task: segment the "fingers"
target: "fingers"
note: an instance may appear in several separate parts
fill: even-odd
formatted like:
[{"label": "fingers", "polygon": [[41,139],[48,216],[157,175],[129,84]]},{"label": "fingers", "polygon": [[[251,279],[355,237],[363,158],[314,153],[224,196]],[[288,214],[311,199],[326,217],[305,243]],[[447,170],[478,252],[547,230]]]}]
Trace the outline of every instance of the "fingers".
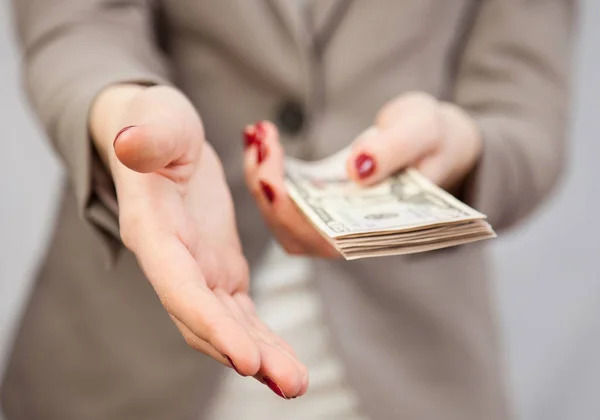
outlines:
[{"label": "fingers", "polygon": [[239,293],[233,296],[233,297],[241,311],[243,312],[246,319],[253,328],[260,332],[273,334],[271,337],[274,338],[275,344],[292,356],[296,356],[294,349],[284,340],[278,336],[274,335],[268,326],[259,319],[253,302],[247,294]]},{"label": "fingers", "polygon": [[249,298],[235,297],[243,293],[232,295],[221,289],[210,290],[206,285],[198,265],[184,245],[176,238],[158,234],[150,227],[146,227],[147,239],[134,249],[142,268],[150,280],[160,299],[188,344],[195,349],[234,369],[242,376],[253,376],[270,387],[276,393],[281,392],[287,397],[300,395],[307,389],[307,370],[283,344],[282,340],[261,323],[253,312]]},{"label": "fingers", "polygon": [[264,383],[274,392],[283,398],[289,399],[290,398],[303,395],[306,391],[308,384],[308,371],[302,364],[296,375],[287,375],[271,376],[268,372],[277,372],[283,367],[291,368],[296,366],[291,360],[291,358],[283,352],[279,351],[272,351],[272,347],[268,346],[261,346],[262,365],[260,372],[254,377]]},{"label": "fingers", "polygon": [[179,330],[188,345],[196,350],[209,356],[227,366],[229,365],[229,361],[226,356],[220,354],[212,345],[196,336],[193,332],[174,316],[170,315],[171,318]]},{"label": "fingers", "polygon": [[[189,330],[196,337],[202,341],[197,341],[187,335],[186,340],[194,347],[204,352],[207,348],[202,342],[206,342],[221,355],[226,355],[233,359],[239,371],[246,375],[253,376],[259,371],[261,363],[261,355],[257,344],[248,332],[219,300],[206,285],[198,265],[187,249],[177,238],[148,231],[145,236],[148,240],[144,241],[134,250],[143,270],[148,277],[167,311]],[[210,355],[223,362],[222,357],[210,352]]]},{"label": "fingers", "polygon": [[[292,351],[291,353],[281,346],[283,340],[278,337],[251,312],[247,312],[246,306],[252,304],[248,295],[238,296],[222,295],[227,307],[237,315],[239,321],[247,325],[262,334],[257,339],[261,354],[261,366],[258,372],[253,376],[258,380],[269,387],[272,391],[286,399],[302,395],[306,392],[308,385],[308,372],[305,366],[298,362],[289,345],[284,345]],[[209,343],[199,338],[187,327],[175,317],[171,317],[189,346],[215,359],[224,365],[234,369],[240,376],[249,376],[237,367],[237,363],[228,355],[221,354]],[[295,372],[290,376],[289,371]]]},{"label": "fingers", "polygon": [[[283,225],[278,220],[267,217],[277,199],[278,206],[285,195],[278,186],[282,182],[283,160],[283,151],[278,141],[273,141],[267,134],[268,130],[276,133],[276,129],[266,122],[262,122],[255,125],[247,127],[244,133],[245,149],[244,160],[245,178],[247,186],[255,198],[272,233],[287,252],[293,254],[302,254],[306,252],[305,248],[288,233]],[[267,181],[259,178],[259,167],[263,165],[267,159],[270,164],[271,179]]]},{"label": "fingers", "polygon": [[217,294],[219,298],[238,320],[247,329],[258,344],[261,354],[261,367],[255,377],[268,385],[269,381],[264,379],[265,376],[275,383],[286,397],[296,396],[300,394],[308,374],[306,367],[294,356],[290,346],[281,338],[274,333],[259,319],[247,294],[243,293],[238,293],[232,296],[225,294]]},{"label": "fingers", "polygon": [[267,223],[282,246],[289,253],[294,254],[317,255],[325,257],[339,257],[339,253],[326,241],[298,210],[287,194],[284,181],[284,152],[279,140],[276,127],[267,121],[247,128],[245,132],[246,144],[246,151],[244,160],[246,181],[248,187],[254,196],[260,208]]},{"label": "fingers", "polygon": [[377,120],[377,125],[368,129],[355,140],[352,150],[347,162],[347,170],[350,178],[362,185],[371,185],[381,181],[400,170],[414,165],[436,150],[440,143],[440,121],[437,101],[422,95],[398,100],[392,102],[382,109]]}]

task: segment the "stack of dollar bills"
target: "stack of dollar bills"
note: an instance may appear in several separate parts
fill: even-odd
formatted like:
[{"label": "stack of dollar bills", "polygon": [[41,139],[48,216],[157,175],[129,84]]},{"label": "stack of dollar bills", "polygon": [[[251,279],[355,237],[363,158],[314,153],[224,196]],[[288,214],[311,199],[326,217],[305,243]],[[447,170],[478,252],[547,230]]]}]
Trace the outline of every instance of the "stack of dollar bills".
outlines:
[{"label": "stack of dollar bills", "polygon": [[350,150],[345,150],[318,162],[308,162],[291,158],[286,159],[286,190],[299,209],[321,234],[348,260],[363,258],[416,253],[460,245],[495,237],[495,233],[484,215],[463,203],[431,182],[414,169],[406,169],[371,187],[361,187],[349,180],[346,174],[346,160]]}]

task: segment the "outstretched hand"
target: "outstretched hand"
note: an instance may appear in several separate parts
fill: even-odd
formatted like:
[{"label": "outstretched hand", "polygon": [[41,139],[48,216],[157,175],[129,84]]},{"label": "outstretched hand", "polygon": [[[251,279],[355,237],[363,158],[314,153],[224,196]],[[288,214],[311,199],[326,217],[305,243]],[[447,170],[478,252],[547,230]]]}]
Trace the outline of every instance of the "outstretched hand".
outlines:
[{"label": "outstretched hand", "polygon": [[189,345],[246,376],[253,376],[282,397],[300,396],[306,392],[308,385],[308,371],[297,359],[292,348],[258,319],[254,305],[248,294],[249,274],[236,229],[233,205],[221,165],[214,151],[205,140],[202,122],[191,103],[178,91],[168,87],[135,88],[116,86],[105,91],[97,100],[92,112],[92,131],[97,146],[110,168],[118,194],[120,229],[123,242],[135,255],[165,308]]}]

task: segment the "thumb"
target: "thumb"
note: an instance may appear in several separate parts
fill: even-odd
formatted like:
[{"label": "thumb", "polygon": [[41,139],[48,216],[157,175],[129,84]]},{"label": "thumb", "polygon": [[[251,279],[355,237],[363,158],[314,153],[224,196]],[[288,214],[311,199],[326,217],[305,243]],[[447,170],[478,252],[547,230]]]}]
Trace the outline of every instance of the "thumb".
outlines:
[{"label": "thumb", "polygon": [[196,161],[199,157],[204,138],[204,132],[202,123],[193,105],[182,93],[175,89],[161,86],[147,88],[129,103],[128,108],[121,120],[120,130],[115,137],[113,144],[116,156],[121,163],[130,169],[139,172],[145,173],[157,171],[173,164],[182,164]]},{"label": "thumb", "polygon": [[119,131],[115,137],[113,145],[118,160],[124,165],[130,169],[138,172],[145,173],[154,172],[164,168],[175,161],[183,155],[182,144],[186,141],[175,130],[165,124],[153,123],[154,124],[132,125],[126,126]]},{"label": "thumb", "polygon": [[398,171],[415,164],[434,150],[439,142],[439,138],[436,127],[429,129],[425,126],[407,121],[406,124],[398,124],[387,127],[371,127],[361,134],[353,143],[351,152],[346,164],[349,177],[357,183],[365,186],[372,185],[384,180]]}]

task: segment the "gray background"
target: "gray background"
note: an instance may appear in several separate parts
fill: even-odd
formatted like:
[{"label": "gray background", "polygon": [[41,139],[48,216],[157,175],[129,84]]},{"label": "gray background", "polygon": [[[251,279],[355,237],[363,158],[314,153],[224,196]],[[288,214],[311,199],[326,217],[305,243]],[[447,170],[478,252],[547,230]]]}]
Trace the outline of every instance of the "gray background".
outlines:
[{"label": "gray background", "polygon": [[[577,83],[574,99],[575,113],[569,171],[557,195],[537,214],[536,218],[512,234],[505,235],[494,244],[497,274],[498,304],[505,336],[509,363],[507,367],[518,411],[522,420],[600,420],[600,269],[597,264],[600,259],[600,218],[595,214],[600,208],[600,179],[596,166],[600,157],[600,82],[600,1],[587,0],[582,15],[583,28],[576,66]],[[23,303],[35,266],[42,254],[56,207],[55,202],[62,173],[57,161],[51,153],[27,107],[20,86],[17,58],[7,9],[3,4],[0,8],[0,124],[2,138],[0,158],[0,359],[5,357],[11,332]]]}]

